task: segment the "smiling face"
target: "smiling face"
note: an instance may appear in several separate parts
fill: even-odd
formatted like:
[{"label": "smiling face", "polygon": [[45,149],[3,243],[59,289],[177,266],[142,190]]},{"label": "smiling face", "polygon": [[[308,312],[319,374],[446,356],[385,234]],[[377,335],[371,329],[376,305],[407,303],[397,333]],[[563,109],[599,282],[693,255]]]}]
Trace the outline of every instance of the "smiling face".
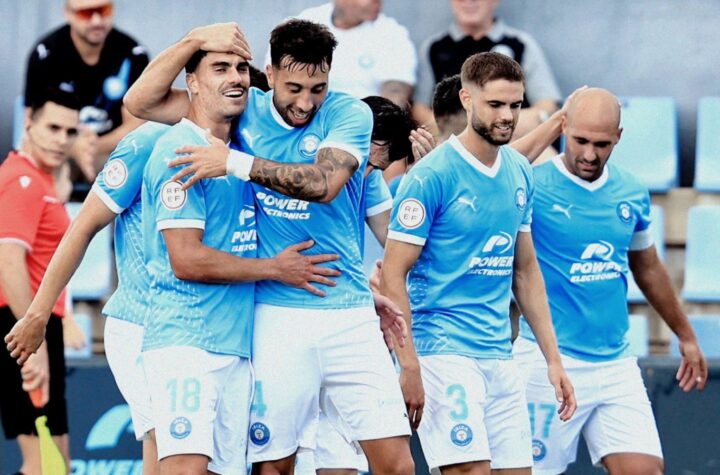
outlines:
[{"label": "smiling face", "polygon": [[472,84],[460,90],[460,97],[467,114],[467,122],[479,136],[493,146],[499,146],[509,143],[516,125],[523,99],[524,87],[520,81],[511,81],[504,79],[496,79],[487,82],[482,86]]},{"label": "smiling face", "polygon": [[223,53],[207,53],[200,61],[194,71],[187,74],[186,79],[189,89],[193,96],[193,101],[199,101],[206,114],[214,116],[220,119],[231,119],[241,115],[245,108],[247,101],[247,92],[250,82],[249,65],[246,60],[235,54]]},{"label": "smiling face", "polygon": [[563,122],[563,130],[566,140],[564,160],[567,169],[573,174],[586,181],[593,181],[600,177],[613,149],[620,139],[622,130],[619,126],[620,120],[620,108],[617,98],[607,91],[600,89],[589,89],[577,97]]},{"label": "smiling face", "polygon": [[277,111],[286,123],[293,127],[302,127],[308,124],[327,96],[328,88],[329,66],[322,67],[294,62],[291,57],[285,57],[280,62],[280,67],[268,66],[267,71],[268,82],[273,91],[273,103]]},{"label": "smiling face", "polygon": [[35,161],[40,168],[47,172],[51,172],[64,163],[78,132],[79,111],[51,102],[46,102],[41,108],[35,111],[26,123],[26,140],[24,149]]}]

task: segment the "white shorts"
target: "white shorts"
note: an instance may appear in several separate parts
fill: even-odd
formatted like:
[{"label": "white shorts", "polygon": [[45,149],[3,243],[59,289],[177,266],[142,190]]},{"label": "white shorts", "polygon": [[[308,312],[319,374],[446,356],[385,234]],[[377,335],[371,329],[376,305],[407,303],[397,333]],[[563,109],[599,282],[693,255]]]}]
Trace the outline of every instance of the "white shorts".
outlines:
[{"label": "white shorts", "polygon": [[346,442],[354,442],[409,435],[410,431],[404,401],[390,355],[384,342],[374,308],[334,309],[330,310],[289,308],[258,304],[255,311],[254,350],[253,362],[257,380],[250,427],[249,461],[253,463],[284,458],[298,451],[315,450],[321,407],[331,424]]},{"label": "white shorts", "polygon": [[314,463],[315,469],[354,469],[360,472],[366,472],[369,470],[367,460],[361,448],[356,444],[348,442],[334,427],[326,415],[321,410],[320,414],[316,447],[314,451]]},{"label": "white shorts", "polygon": [[554,390],[547,378],[547,366],[537,343],[519,337],[514,344],[513,352],[524,376],[527,380],[527,397],[533,436],[534,474],[546,475],[562,473],[576,458],[578,441],[581,433],[586,441],[593,465],[598,465],[605,456],[616,453],[639,453],[663,458],[657,429],[651,407],[636,358],[631,357],[605,362],[587,362],[562,355],[562,362],[574,386],[578,407],[570,421],[562,422],[558,418]]},{"label": "white shorts", "polygon": [[136,439],[139,441],[144,439],[149,431],[153,429],[152,410],[148,388],[143,367],[141,351],[144,332],[143,326],[116,318],[108,316],[105,323],[104,342],[106,358],[119,390],[129,407]]},{"label": "white shorts", "polygon": [[361,449],[355,444],[347,441],[332,425],[321,410],[319,421],[316,447],[313,452],[307,451],[300,452],[296,458],[296,462],[294,470],[295,475],[316,475],[316,471],[322,469],[352,469],[362,472],[368,472],[368,462]]},{"label": "white shorts", "polygon": [[225,475],[247,473],[246,451],[249,410],[252,397],[253,375],[249,360],[236,356],[211,353],[198,348],[184,346],[150,350],[143,353],[146,375],[149,387],[156,426],[156,437],[159,460],[172,455],[191,454],[203,454],[210,459],[208,470]]},{"label": "white shorts", "polygon": [[428,466],[432,470],[448,465],[490,460],[492,469],[524,468],[532,466],[530,430],[524,388],[514,360],[480,359],[454,355],[419,356],[422,379],[425,392],[425,406],[418,433]]}]

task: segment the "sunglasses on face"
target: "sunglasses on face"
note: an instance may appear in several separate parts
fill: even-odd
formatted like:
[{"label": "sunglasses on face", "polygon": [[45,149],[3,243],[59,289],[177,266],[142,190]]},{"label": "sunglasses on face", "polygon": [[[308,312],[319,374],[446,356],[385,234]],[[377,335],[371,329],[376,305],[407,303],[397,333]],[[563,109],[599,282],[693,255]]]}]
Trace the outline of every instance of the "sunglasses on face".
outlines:
[{"label": "sunglasses on face", "polygon": [[82,20],[87,21],[91,20],[96,13],[100,15],[102,18],[106,18],[112,15],[113,11],[113,4],[111,3],[110,3],[96,7],[87,8],[72,10],[72,11],[78,18]]}]

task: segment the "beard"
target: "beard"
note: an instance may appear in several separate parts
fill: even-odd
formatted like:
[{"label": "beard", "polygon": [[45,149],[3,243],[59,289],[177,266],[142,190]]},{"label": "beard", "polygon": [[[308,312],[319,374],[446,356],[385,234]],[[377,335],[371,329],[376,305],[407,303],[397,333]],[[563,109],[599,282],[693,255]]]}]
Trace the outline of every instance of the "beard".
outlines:
[{"label": "beard", "polygon": [[[510,142],[515,126],[515,122],[510,123],[506,122],[501,122],[494,124],[488,125],[481,121],[478,117],[473,114],[471,120],[471,125],[474,131],[481,137],[490,144],[494,146],[500,146],[505,145]],[[510,125],[511,132],[507,138],[499,135],[497,136],[493,134],[492,130],[494,125]]]}]

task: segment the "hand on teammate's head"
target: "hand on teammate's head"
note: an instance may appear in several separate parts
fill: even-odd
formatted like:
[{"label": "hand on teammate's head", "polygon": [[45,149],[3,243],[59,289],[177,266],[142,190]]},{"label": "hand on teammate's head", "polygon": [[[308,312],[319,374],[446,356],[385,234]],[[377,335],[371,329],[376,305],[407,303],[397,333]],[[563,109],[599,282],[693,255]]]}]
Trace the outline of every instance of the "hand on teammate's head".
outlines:
[{"label": "hand on teammate's head", "polygon": [[252,55],[249,44],[238,24],[234,22],[218,23],[195,28],[191,31],[190,36],[196,39],[199,43],[199,49],[204,51],[236,54],[248,60],[252,60]]}]

